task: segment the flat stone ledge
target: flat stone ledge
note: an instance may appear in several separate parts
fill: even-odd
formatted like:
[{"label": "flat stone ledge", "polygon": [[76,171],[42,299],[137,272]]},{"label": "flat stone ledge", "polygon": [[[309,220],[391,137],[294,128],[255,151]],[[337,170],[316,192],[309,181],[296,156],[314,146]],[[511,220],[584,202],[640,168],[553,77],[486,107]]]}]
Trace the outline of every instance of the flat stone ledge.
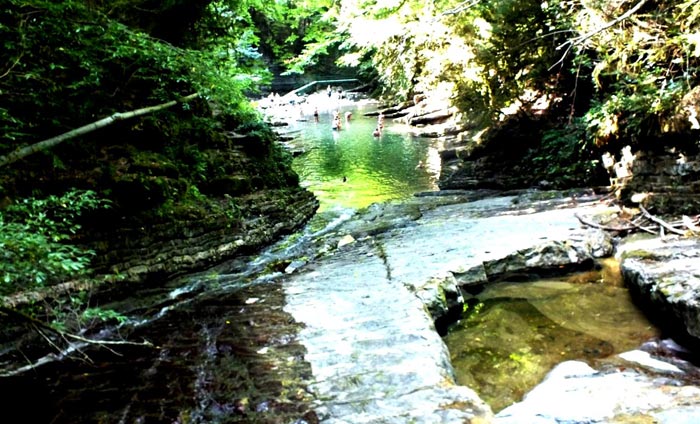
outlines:
[{"label": "flat stone ledge", "polygon": [[575,212],[599,210],[603,206],[594,202],[580,206],[562,199],[552,210],[521,205],[513,195],[461,203],[452,203],[408,208],[408,222],[394,209],[369,209],[370,224],[380,219],[391,222],[380,231],[361,222],[349,222],[338,229],[338,234],[351,234],[356,241],[312,262],[285,277],[286,311],[304,325],[298,340],[308,349],[304,359],[311,364],[313,379],[309,389],[317,400],[316,411],[323,423],[420,423],[491,422],[492,410],[469,388],[456,385],[447,350],[432,321],[443,307],[450,308],[462,303],[456,274],[475,265],[491,264],[484,272],[485,276],[533,267],[578,263],[609,254],[612,245],[604,233],[583,228],[575,216]]},{"label": "flat stone ledge", "polygon": [[640,301],[644,308],[653,308],[655,315],[661,318],[661,322],[674,327],[683,329],[695,344],[700,343],[700,239],[694,238],[642,238],[626,241],[618,250],[617,255],[620,259],[622,273],[627,284],[632,292]]},{"label": "flat stone ledge", "polygon": [[305,360],[311,364],[313,379],[309,389],[317,400],[316,413],[324,424],[399,423],[415,422],[427,424],[490,421],[492,414],[490,408],[469,388],[456,385],[448,353],[421,301],[403,284],[389,278],[385,264],[379,255],[357,255],[360,246],[350,250],[343,250],[288,277],[284,284],[287,302],[284,310],[305,325],[297,337],[307,350]]}]

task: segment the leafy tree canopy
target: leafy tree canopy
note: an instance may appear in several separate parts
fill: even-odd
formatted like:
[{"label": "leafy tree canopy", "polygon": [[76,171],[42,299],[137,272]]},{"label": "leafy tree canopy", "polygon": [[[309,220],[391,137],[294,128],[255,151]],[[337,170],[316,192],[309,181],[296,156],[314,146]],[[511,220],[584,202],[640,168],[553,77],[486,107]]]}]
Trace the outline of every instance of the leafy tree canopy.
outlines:
[{"label": "leafy tree canopy", "polygon": [[313,63],[310,57],[328,51],[323,47],[333,44],[343,53],[340,62],[373,69],[385,94],[403,99],[417,92],[435,93],[448,97],[472,118],[491,122],[501,119],[505,109],[542,98],[563,108],[558,113],[572,117],[584,116],[591,140],[599,144],[621,140],[640,142],[671,132],[688,130],[689,95],[697,83],[700,52],[698,32],[700,5],[697,1],[638,0],[596,1],[538,1],[442,0],[431,2],[404,0],[343,0],[333,4],[324,15],[329,23],[330,32],[309,45],[298,64]]},{"label": "leafy tree canopy", "polygon": [[[248,21],[238,12],[248,10],[244,2],[192,2],[106,1],[90,5],[80,1],[27,1],[11,0],[1,19],[0,31],[3,41],[0,63],[4,64],[0,81],[2,100],[0,104],[0,127],[6,135],[0,148],[4,150],[14,143],[27,142],[84,124],[89,118],[105,116],[114,111],[132,109],[169,100],[198,91],[234,112],[245,111],[245,93],[255,89],[260,81],[268,76],[254,47],[257,40]],[[150,11],[153,17],[132,19],[143,28],[130,26],[127,12],[133,10]],[[170,15],[185,17],[173,21]],[[243,19],[243,25],[231,18]]]},{"label": "leafy tree canopy", "polygon": [[[133,167],[168,175],[137,180],[161,204],[182,193],[202,195],[205,183],[230,171],[230,161],[221,159],[214,164],[204,152],[221,141],[214,133],[253,127],[257,117],[246,98],[271,80],[270,65],[282,65],[288,73],[303,73],[334,57],[339,64],[357,67],[361,75],[375,80],[382,96],[402,100],[421,92],[447,101],[458,108],[465,120],[482,128],[498,125],[515,112],[538,110],[552,121],[551,127],[536,128],[540,153],[528,152],[532,162],[546,166],[552,156],[573,162],[560,166],[566,172],[576,170],[594,146],[621,143],[651,143],[673,134],[688,134],[700,107],[700,91],[697,87],[700,62],[700,3],[694,0],[583,0],[438,0],[427,2],[416,0],[118,0],[5,0],[0,22],[0,155],[121,111],[133,110],[198,93],[201,100],[141,120],[111,137],[125,137],[124,143],[112,142],[129,153],[136,144],[140,152]],[[82,146],[48,157],[41,163],[57,170],[70,168],[62,163],[83,155],[95,157],[101,152]],[[110,178],[125,178],[122,168],[104,171]],[[267,144],[249,150],[270,154]],[[271,134],[262,129],[255,133],[264,139]],[[269,174],[283,174],[271,165]],[[279,184],[294,179],[286,174]]]},{"label": "leafy tree canopy", "polygon": [[[222,0],[91,0],[5,0],[0,18],[0,132],[0,156],[114,114],[166,103],[198,92],[197,100],[116,126],[113,130],[90,133],[50,151],[4,167],[0,172],[0,244],[3,254],[0,296],[43,288],[69,279],[87,277],[94,251],[76,244],[86,210],[98,226],[101,212],[113,218],[160,219],[230,213],[236,207],[233,196],[266,187],[286,187],[297,182],[284,153],[272,147],[272,131],[258,123],[259,117],[246,98],[271,78],[259,49],[261,32],[257,30],[255,16],[275,16],[279,11],[277,2]],[[226,135],[239,130],[249,136],[240,142],[253,159],[237,161]],[[232,189],[238,174],[250,178]],[[110,209],[96,207],[111,198]],[[232,195],[222,199],[224,190]]]}]

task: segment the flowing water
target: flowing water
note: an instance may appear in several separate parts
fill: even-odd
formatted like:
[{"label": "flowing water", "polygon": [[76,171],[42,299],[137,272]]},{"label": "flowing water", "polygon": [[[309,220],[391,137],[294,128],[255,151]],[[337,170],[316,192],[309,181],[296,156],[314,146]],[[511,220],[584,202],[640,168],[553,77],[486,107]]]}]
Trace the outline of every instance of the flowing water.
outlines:
[{"label": "flowing water", "polygon": [[[305,255],[310,243],[352,216],[355,210],[375,202],[404,199],[417,192],[434,188],[439,157],[430,140],[401,135],[388,119],[381,137],[372,136],[378,118],[363,116],[364,112],[374,110],[370,104],[322,104],[317,123],[310,111],[288,129],[307,153],[296,158],[294,164],[304,184],[319,197],[321,207],[318,214],[304,230],[254,257],[242,257],[201,273],[142,287],[121,289],[125,297],[99,305],[123,312],[129,319],[127,323],[99,335],[109,339],[148,340],[153,346],[114,345],[102,347],[83,345],[78,349],[49,354],[44,365],[14,376],[0,378],[2,422],[60,423],[219,423],[318,423],[311,406],[311,397],[305,388],[312,371],[303,358],[305,349],[294,340],[299,325],[284,311],[284,291],[275,277],[282,272],[275,264],[294,264],[296,259]],[[339,132],[331,129],[332,112],[336,109],[354,114]],[[24,352],[0,352],[21,362]],[[13,415],[22,419],[10,422],[5,419]]]}]

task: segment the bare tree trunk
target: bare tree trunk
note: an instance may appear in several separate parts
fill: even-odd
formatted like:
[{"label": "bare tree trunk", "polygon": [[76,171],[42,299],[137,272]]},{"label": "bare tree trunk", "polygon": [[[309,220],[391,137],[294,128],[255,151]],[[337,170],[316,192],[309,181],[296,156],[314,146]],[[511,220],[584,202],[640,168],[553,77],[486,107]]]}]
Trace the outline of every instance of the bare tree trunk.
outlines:
[{"label": "bare tree trunk", "polygon": [[51,148],[67,140],[83,135],[112,124],[116,122],[152,113],[161,110],[166,109],[181,103],[186,103],[198,97],[200,93],[194,93],[176,100],[161,104],[126,112],[121,112],[115,113],[107,117],[70,131],[49,139],[38,142],[31,145],[20,148],[4,156],[0,156],[0,167],[5,166],[37,152]]}]

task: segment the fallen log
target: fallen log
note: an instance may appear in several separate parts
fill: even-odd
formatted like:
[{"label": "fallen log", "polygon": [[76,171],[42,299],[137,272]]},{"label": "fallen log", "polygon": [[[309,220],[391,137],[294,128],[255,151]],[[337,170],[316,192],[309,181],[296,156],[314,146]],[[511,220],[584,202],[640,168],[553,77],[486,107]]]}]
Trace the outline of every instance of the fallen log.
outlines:
[{"label": "fallen log", "polygon": [[117,112],[107,117],[48,139],[26,146],[17,149],[3,156],[0,156],[0,167],[13,163],[30,155],[53,147],[63,142],[86,134],[121,121],[149,114],[181,104],[189,102],[199,97],[199,93],[194,93],[172,101],[126,112]]},{"label": "fallen log", "polygon": [[453,116],[455,110],[451,109],[434,111],[427,113],[408,118],[408,124],[413,126],[420,125],[432,124],[441,122]]},{"label": "fallen log", "polygon": [[[659,234],[663,237],[666,231],[683,236],[688,235],[688,232],[694,235],[700,233],[700,227],[697,226],[700,222],[700,214],[693,217],[685,216],[680,220],[669,223],[651,214],[642,206],[640,206],[641,213],[633,219],[619,218],[628,225],[622,226],[613,226],[600,224],[576,214],[576,218],[583,224],[587,226],[607,231],[624,232],[639,230],[652,234]],[[686,232],[677,227],[684,226],[689,230]],[[655,224],[650,227],[649,223]]]},{"label": "fallen log", "polygon": [[639,228],[640,227],[631,223],[631,225],[623,227],[610,226],[599,224],[590,220],[586,219],[577,213],[574,213],[575,217],[583,224],[591,227],[608,231],[616,231],[620,232],[627,231],[631,231]]}]

